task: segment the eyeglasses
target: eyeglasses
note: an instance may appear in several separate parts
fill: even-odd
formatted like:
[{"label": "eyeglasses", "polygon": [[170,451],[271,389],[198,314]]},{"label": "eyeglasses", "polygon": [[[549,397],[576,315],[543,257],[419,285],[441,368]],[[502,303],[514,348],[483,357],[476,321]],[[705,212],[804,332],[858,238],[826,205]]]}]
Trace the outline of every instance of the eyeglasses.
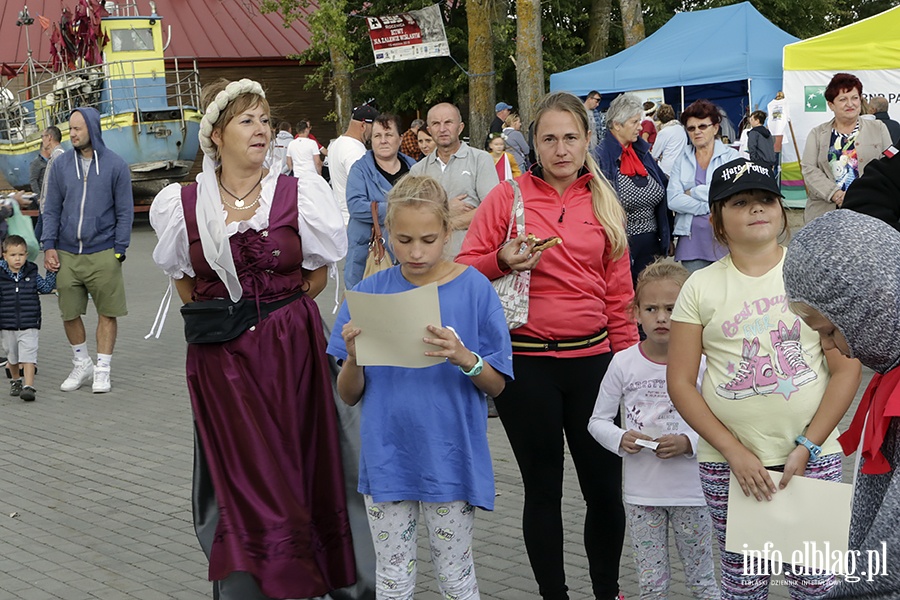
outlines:
[{"label": "eyeglasses", "polygon": [[688,133],[692,133],[697,130],[704,131],[714,125],[711,123],[702,123],[696,126],[689,126],[685,128]]}]

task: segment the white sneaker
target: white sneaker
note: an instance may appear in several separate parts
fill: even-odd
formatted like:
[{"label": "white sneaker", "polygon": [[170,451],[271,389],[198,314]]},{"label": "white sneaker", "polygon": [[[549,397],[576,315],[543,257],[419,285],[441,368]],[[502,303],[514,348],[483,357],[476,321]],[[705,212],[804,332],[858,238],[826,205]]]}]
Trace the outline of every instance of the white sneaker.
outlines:
[{"label": "white sneaker", "polygon": [[68,377],[60,386],[61,391],[74,391],[78,389],[92,378],[94,371],[94,365],[91,359],[89,358],[82,361],[77,361],[73,360],[74,367]]},{"label": "white sneaker", "polygon": [[111,391],[110,369],[104,369],[96,368],[93,372],[93,382],[92,389],[93,393],[105,393]]}]

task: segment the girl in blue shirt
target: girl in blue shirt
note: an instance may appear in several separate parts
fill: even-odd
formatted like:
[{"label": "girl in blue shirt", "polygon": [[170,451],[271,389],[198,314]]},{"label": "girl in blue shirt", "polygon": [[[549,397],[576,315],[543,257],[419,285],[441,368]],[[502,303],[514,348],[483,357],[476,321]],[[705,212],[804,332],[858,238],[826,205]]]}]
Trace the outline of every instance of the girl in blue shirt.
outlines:
[{"label": "girl in blue shirt", "polygon": [[420,513],[425,522],[442,595],[462,599],[479,598],[471,546],[474,528],[474,507],[493,510],[494,482],[487,437],[487,406],[485,394],[498,395],[512,376],[512,354],[507,324],[497,295],[489,281],[475,269],[448,260],[443,253],[451,234],[449,207],[446,194],[438,182],[430,177],[406,176],[390,191],[385,222],[398,265],[361,281],[354,290],[369,293],[396,293],[437,282],[442,325],[431,325],[425,341],[435,347],[425,354],[447,359],[440,364],[420,369],[383,366],[360,367],[356,362],[355,339],[362,331],[353,325],[346,303],[341,307],[327,351],[343,362],[337,385],[341,398],[349,405],[361,404],[361,444],[359,492],[364,493],[376,555],[377,598],[409,598],[414,594],[416,577],[417,527]]}]

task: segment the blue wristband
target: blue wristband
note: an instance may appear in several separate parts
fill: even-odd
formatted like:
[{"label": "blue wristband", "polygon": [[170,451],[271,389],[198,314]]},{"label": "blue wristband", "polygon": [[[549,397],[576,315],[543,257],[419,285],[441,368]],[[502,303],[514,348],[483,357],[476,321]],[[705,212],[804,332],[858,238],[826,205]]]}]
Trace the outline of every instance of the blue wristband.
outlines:
[{"label": "blue wristband", "polygon": [[822,450],[821,446],[815,444],[802,435],[799,435],[795,441],[798,445],[802,445],[809,451],[810,455],[813,460],[817,459],[821,454]]},{"label": "blue wristband", "polygon": [[473,354],[476,358],[476,362],[472,369],[467,371],[461,366],[458,367],[461,372],[465,375],[469,377],[474,377],[480,375],[483,369],[483,361],[482,357],[478,354],[473,352]]}]

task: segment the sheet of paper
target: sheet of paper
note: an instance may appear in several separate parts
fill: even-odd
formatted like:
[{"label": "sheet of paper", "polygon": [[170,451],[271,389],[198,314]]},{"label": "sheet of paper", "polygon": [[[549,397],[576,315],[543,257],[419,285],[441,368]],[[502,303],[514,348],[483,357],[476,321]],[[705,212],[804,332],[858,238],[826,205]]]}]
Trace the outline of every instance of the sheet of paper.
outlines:
[{"label": "sheet of paper", "polygon": [[659,445],[659,443],[655,441],[639,439],[635,439],[635,444],[639,446],[645,447],[653,451],[656,451]]},{"label": "sheet of paper", "polygon": [[[842,565],[847,553],[853,485],[794,476],[786,488],[775,493],[772,500],[759,502],[753,497],[745,497],[733,473],[730,481],[726,538],[726,549],[731,552],[760,559],[819,569],[824,567],[835,572],[835,563]],[[776,487],[783,473],[769,471]]]},{"label": "sheet of paper", "polygon": [[440,349],[424,342],[423,337],[432,337],[427,330],[428,325],[441,325],[441,319],[437,284],[429,284],[405,292],[390,294],[372,294],[350,291],[345,292],[352,323],[362,331],[356,339],[357,363],[362,366],[395,366],[415,368],[429,367],[442,362],[444,358],[424,356],[425,351]]}]

